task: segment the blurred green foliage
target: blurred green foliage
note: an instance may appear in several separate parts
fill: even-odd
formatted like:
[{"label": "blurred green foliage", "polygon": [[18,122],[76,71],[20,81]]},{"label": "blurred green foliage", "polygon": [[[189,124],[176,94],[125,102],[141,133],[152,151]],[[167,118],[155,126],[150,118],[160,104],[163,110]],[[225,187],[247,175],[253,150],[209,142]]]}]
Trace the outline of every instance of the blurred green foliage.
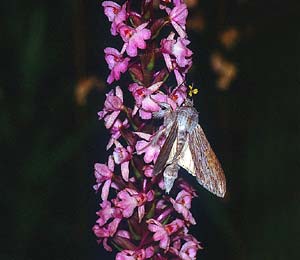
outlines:
[{"label": "blurred green foliage", "polygon": [[89,256],[86,244],[91,235],[88,210],[92,179],[92,170],[87,161],[87,145],[90,141],[88,136],[97,122],[96,111],[90,114],[87,108],[79,109],[74,100],[74,88],[79,75],[75,73],[74,59],[73,28],[72,21],[75,6],[69,1],[55,2],[11,1],[0,4],[5,30],[0,44],[4,56],[1,76],[0,143],[3,150],[1,158],[1,172],[3,176],[1,183],[3,218],[1,259],[34,259],[39,256],[45,259],[74,259],[79,255]]}]

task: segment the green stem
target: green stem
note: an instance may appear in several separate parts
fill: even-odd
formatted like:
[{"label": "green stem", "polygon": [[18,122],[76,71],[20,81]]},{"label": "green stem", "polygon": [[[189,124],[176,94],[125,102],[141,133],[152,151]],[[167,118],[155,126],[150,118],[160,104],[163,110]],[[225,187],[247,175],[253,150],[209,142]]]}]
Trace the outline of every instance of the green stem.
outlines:
[{"label": "green stem", "polygon": [[129,122],[133,128],[135,132],[137,130],[138,128],[133,121],[132,116],[131,118],[131,113],[129,111],[127,107],[123,106],[123,111],[125,112]]}]

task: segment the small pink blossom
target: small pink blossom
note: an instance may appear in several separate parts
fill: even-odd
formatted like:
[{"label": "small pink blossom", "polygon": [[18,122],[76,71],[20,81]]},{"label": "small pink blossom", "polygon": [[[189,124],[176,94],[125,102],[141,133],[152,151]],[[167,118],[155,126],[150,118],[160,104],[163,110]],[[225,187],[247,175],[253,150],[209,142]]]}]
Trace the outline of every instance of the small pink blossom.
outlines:
[{"label": "small pink blossom", "polygon": [[168,37],[167,39],[162,39],[161,42],[161,48],[166,64],[170,66],[171,60],[170,55],[173,55],[176,59],[176,63],[177,63],[179,67],[184,67],[189,64],[191,55],[193,54],[191,50],[187,48],[187,45],[191,42],[186,39],[182,38],[177,38],[177,40],[174,39],[175,34],[171,33]]},{"label": "small pink blossom", "polygon": [[116,146],[113,153],[114,160],[116,164],[121,165],[121,172],[122,176],[125,181],[128,181],[129,175],[129,163],[132,157],[133,150],[132,147],[128,146],[125,149],[118,141],[114,141]]},{"label": "small pink blossom", "polygon": [[127,25],[123,24],[119,26],[120,35],[125,43],[126,49],[127,54],[132,57],[138,56],[137,55],[137,49],[144,49],[146,48],[146,44],[145,40],[146,40],[150,39],[151,35],[151,31],[149,29],[145,28],[148,24],[149,23],[145,23],[140,25],[136,28],[135,29]]},{"label": "small pink blossom", "polygon": [[97,191],[102,184],[103,184],[101,195],[101,197],[103,201],[107,200],[109,192],[109,189],[111,185],[114,168],[114,163],[112,157],[113,156],[109,156],[108,161],[108,166],[105,164],[96,163],[94,167],[95,171],[94,173],[96,180],[97,184],[95,186],[94,184],[94,189]]},{"label": "small pink blossom", "polygon": [[111,34],[115,36],[117,35],[117,27],[118,25],[126,20],[127,16],[126,10],[127,2],[121,6],[116,3],[112,1],[105,1],[101,4],[104,8],[104,12],[105,14],[108,18],[111,23],[112,21],[111,30]]},{"label": "small pink blossom", "polygon": [[158,91],[161,86],[163,82],[158,82],[154,84],[147,88],[143,86],[141,86],[136,83],[130,84],[129,87],[129,91],[133,93],[132,94],[136,102],[136,106],[139,111],[139,114],[142,119],[151,119],[153,114],[153,112],[157,112],[161,110],[160,104],[163,103],[168,103],[173,106],[173,102],[167,95],[162,93],[163,92],[158,92]]},{"label": "small pink blossom", "polygon": [[179,4],[184,4],[185,2],[185,0],[173,0],[173,4],[176,6],[181,5]]},{"label": "small pink blossom", "polygon": [[118,200],[114,202],[116,206],[122,209],[122,213],[125,218],[127,218],[131,217],[133,213],[135,208],[138,207],[138,213],[139,221],[140,223],[145,213],[145,209],[144,205],[148,200],[148,202],[153,200],[154,196],[154,193],[151,189],[147,194],[143,193],[139,193],[136,191],[132,189],[126,188],[126,189],[119,192],[117,196]]},{"label": "small pink blossom", "polygon": [[117,198],[114,202],[115,206],[120,208],[121,210],[122,208],[122,213],[123,217],[127,218],[131,217],[134,211],[138,204],[136,200],[132,195],[132,193],[137,194],[137,192],[133,190],[127,189],[123,190],[122,190],[118,193]]},{"label": "small pink blossom", "polygon": [[151,219],[147,221],[148,225],[148,229],[152,232],[154,232],[153,239],[155,241],[159,241],[159,246],[164,249],[168,249],[170,243],[170,239],[166,230],[165,230],[163,225],[157,221],[153,219]]},{"label": "small pink blossom", "polygon": [[185,260],[196,260],[197,252],[201,247],[196,239],[192,239],[187,241],[181,246],[180,239],[179,239],[175,241],[170,249],[170,252],[173,254],[177,255],[180,259]]},{"label": "small pink blossom", "polygon": [[125,230],[118,230],[116,234],[116,236],[122,237],[123,238],[130,239],[131,237],[129,232]]},{"label": "small pink blossom", "polygon": [[96,222],[100,227],[106,224],[109,219],[112,218],[116,210],[116,208],[112,208],[111,206],[111,202],[104,200],[100,205],[102,209],[100,210],[96,213],[99,217],[97,221]]},{"label": "small pink blossom", "polygon": [[190,195],[194,198],[197,197],[197,194],[195,190],[189,183],[182,179],[181,179],[177,182],[179,187],[179,188],[184,190],[190,194],[192,194]]},{"label": "small pink blossom", "polygon": [[187,96],[187,89],[185,85],[183,84],[181,84],[178,86],[171,92],[170,97],[175,103],[176,101],[177,106],[181,106],[186,98]]},{"label": "small pink blossom", "polygon": [[107,145],[106,150],[110,149],[114,142],[120,138],[121,134],[121,130],[129,128],[129,125],[127,117],[123,122],[120,119],[116,119],[116,120],[110,129],[111,137]]},{"label": "small pink blossom", "polygon": [[92,229],[93,229],[95,235],[99,238],[98,243],[102,242],[103,240],[103,244],[104,248],[108,251],[112,251],[112,249],[107,243],[109,237],[113,237],[116,232],[120,222],[121,222],[121,219],[119,218],[114,218],[108,225],[101,227],[98,224],[94,225]]},{"label": "small pink blossom", "polygon": [[111,90],[107,95],[106,93],[106,99],[104,105],[104,107],[102,111],[98,112],[99,119],[103,119],[104,118],[106,128],[108,129],[111,128],[123,108],[123,93],[120,87],[118,85],[115,89],[115,91]]},{"label": "small pink blossom", "polygon": [[153,100],[152,95],[159,87],[155,88],[157,89],[146,88],[142,86],[140,86],[136,83],[134,83],[129,86],[129,91],[131,91],[136,102],[136,106],[139,110],[139,114],[142,119],[151,119],[152,115],[152,112],[160,110],[160,106]]},{"label": "small pink blossom", "polygon": [[174,28],[182,39],[186,37],[186,30],[185,26],[188,13],[187,7],[185,3],[179,3],[179,4],[175,6],[171,11],[170,7],[165,9],[169,16],[170,21]]},{"label": "small pink blossom", "polygon": [[170,223],[166,225],[163,225],[159,222],[154,219],[150,219],[147,221],[148,225],[148,229],[152,232],[154,232],[153,239],[155,241],[159,241],[159,246],[164,249],[168,250],[170,243],[170,235],[174,234],[176,232],[183,227],[184,227],[184,221],[180,220],[181,219],[176,219]]},{"label": "small pink blossom", "polygon": [[106,224],[109,219],[114,218],[121,218],[120,210],[117,208],[115,208],[111,207],[111,202],[106,200],[100,204],[101,208],[103,208],[96,213],[99,217],[96,222],[100,227],[101,227]]},{"label": "small pink blossom", "polygon": [[117,254],[116,259],[117,260],[142,260],[151,258],[154,254],[154,248],[151,246],[145,249],[140,249],[135,251],[131,250],[124,250]]},{"label": "small pink blossom", "polygon": [[143,168],[144,175],[149,178],[152,178],[153,176],[153,165],[145,165]]},{"label": "small pink blossom", "polygon": [[174,72],[175,77],[178,85],[183,84],[181,83],[185,82],[186,76],[186,72],[191,68],[192,64],[192,60],[190,59],[189,58],[187,66],[183,68],[180,68],[174,60],[172,63],[172,68]]},{"label": "small pink blossom", "polygon": [[199,244],[193,241],[187,241],[182,247],[179,253],[179,255],[180,259],[185,260],[196,260],[197,252],[200,248]]},{"label": "small pink blossom", "polygon": [[125,73],[126,72],[128,68],[128,64],[130,60],[130,58],[126,57],[127,58],[123,58],[122,52],[121,54],[117,49],[108,47],[104,49],[105,55],[105,59],[111,71],[107,79],[107,81],[110,85],[114,80],[119,80],[121,75],[121,73]]},{"label": "small pink blossom", "polygon": [[137,141],[136,146],[136,148],[135,146],[138,155],[145,153],[144,157],[144,161],[147,163],[155,162],[159,153],[161,148],[159,144],[157,143],[152,142],[151,135],[139,132],[136,132],[137,135],[146,140],[143,140]]},{"label": "small pink blossom", "polygon": [[175,210],[179,213],[183,215],[184,219],[194,225],[196,224],[195,220],[189,210],[191,208],[191,204],[192,196],[191,194],[184,190],[181,190],[177,195],[175,200],[172,198],[170,198],[170,200]]},{"label": "small pink blossom", "polygon": [[186,78],[186,77],[185,73],[182,73],[180,69],[177,67],[174,68],[174,73],[177,83],[178,84],[182,84],[182,82],[184,82]]}]

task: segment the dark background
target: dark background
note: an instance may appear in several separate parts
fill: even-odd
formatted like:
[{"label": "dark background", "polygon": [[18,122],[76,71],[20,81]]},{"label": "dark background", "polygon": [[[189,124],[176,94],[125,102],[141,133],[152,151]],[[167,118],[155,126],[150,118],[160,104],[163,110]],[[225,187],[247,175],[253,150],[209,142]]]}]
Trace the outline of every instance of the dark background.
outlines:
[{"label": "dark background", "polygon": [[[103,107],[104,93],[108,91],[101,83],[107,76],[108,70],[103,55],[103,48],[113,45],[114,40],[109,34],[109,23],[102,13],[101,1],[66,0],[56,1],[10,1],[1,1],[1,37],[0,118],[1,176],[0,187],[1,197],[0,260],[57,259],[113,259],[112,255],[104,251],[97,243],[91,229],[96,217],[98,199],[93,190],[93,163],[105,161],[104,150],[108,137],[102,123],[97,120],[97,112]],[[300,147],[300,58],[299,1],[201,0],[198,6],[205,20],[205,28],[200,31],[190,31],[189,36],[194,54],[194,66],[188,78],[197,85],[200,90],[195,102],[199,112],[200,121],[225,170],[228,186],[227,198],[220,200],[199,187],[199,198],[193,203],[193,213],[198,225],[192,229],[205,248],[199,255],[198,259],[257,259],[299,259],[299,229],[300,209],[299,204],[300,162],[299,157]],[[210,65],[210,54],[218,50],[235,63],[238,73],[226,91],[216,87],[216,76]],[[234,26],[240,31],[240,38],[234,50],[226,51],[217,43],[218,33],[229,26]],[[88,94],[86,105],[76,101],[75,91],[83,80],[97,77],[90,85],[95,85]]]}]

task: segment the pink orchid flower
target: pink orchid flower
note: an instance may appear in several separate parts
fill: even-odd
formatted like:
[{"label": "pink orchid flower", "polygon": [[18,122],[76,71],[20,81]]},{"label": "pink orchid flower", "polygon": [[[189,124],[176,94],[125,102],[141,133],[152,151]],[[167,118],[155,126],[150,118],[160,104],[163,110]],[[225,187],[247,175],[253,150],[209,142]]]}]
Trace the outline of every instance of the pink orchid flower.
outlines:
[{"label": "pink orchid flower", "polygon": [[197,252],[202,247],[198,244],[200,243],[193,237],[189,237],[183,245],[181,246],[180,238],[174,241],[172,247],[170,247],[170,252],[175,255],[177,255],[180,259],[187,260],[196,260]]},{"label": "pink orchid flower", "polygon": [[192,194],[190,195],[194,198],[197,197],[197,194],[195,190],[189,183],[182,179],[181,178],[178,182],[178,185],[180,189],[184,190],[190,194]]},{"label": "pink orchid flower", "polygon": [[171,10],[170,8],[165,8],[165,9],[169,16],[170,21],[174,28],[182,39],[186,37],[186,30],[185,26],[188,13],[187,7],[185,3],[181,3],[177,5]]},{"label": "pink orchid flower", "polygon": [[102,242],[103,241],[104,248],[108,251],[112,251],[112,249],[107,243],[109,237],[113,237],[117,230],[120,223],[122,219],[120,218],[114,218],[108,225],[101,227],[98,225],[97,224],[93,226],[93,230],[95,235],[99,238],[98,243]]},{"label": "pink orchid flower", "polygon": [[103,201],[106,201],[108,197],[110,187],[112,182],[112,178],[114,169],[114,162],[112,156],[109,156],[108,161],[108,166],[105,164],[96,163],[94,167],[95,169],[94,176],[95,174],[96,182],[98,184],[94,185],[94,190],[95,188],[96,192],[103,183],[103,185],[101,193],[101,197]]},{"label": "pink orchid flower", "polygon": [[171,63],[171,59],[170,55],[172,55],[176,58],[176,62],[179,67],[184,67],[189,64],[190,60],[190,58],[193,53],[191,50],[186,47],[186,46],[191,42],[186,39],[182,38],[177,38],[177,40],[174,39],[175,34],[171,33],[168,37],[167,39],[162,39],[161,42],[161,48],[165,61],[167,65]]},{"label": "pink orchid flower", "polygon": [[126,50],[127,54],[131,57],[133,57],[137,56],[137,49],[144,49],[146,48],[146,44],[145,40],[146,40],[150,39],[151,35],[151,31],[145,27],[149,24],[145,23],[140,25],[136,28],[135,29],[125,24],[121,24],[119,27],[119,31],[122,38],[125,43]]},{"label": "pink orchid flower", "polygon": [[192,60],[190,58],[186,67],[182,68],[179,67],[176,62],[172,62],[172,68],[178,85],[182,84],[186,79],[186,71],[187,71],[191,68],[192,64]]},{"label": "pink orchid flower", "polygon": [[137,141],[136,146],[136,148],[135,146],[138,155],[145,153],[144,157],[144,161],[147,163],[155,162],[159,153],[161,148],[160,144],[162,144],[162,142],[152,142],[153,135],[148,134],[140,132],[135,132],[135,134],[136,134],[144,140]]},{"label": "pink orchid flower", "polygon": [[127,58],[123,58],[122,52],[121,54],[117,49],[108,47],[104,49],[105,55],[105,59],[111,71],[107,79],[107,81],[110,85],[114,80],[119,80],[122,72],[123,73],[126,72],[128,68],[128,64],[130,60],[130,58],[126,57]]},{"label": "pink orchid flower", "polygon": [[111,207],[111,202],[106,200],[100,204],[100,205],[102,209],[95,213],[99,216],[99,217],[97,221],[96,222],[100,227],[106,224],[109,219],[114,218],[120,218],[122,217],[119,209]]},{"label": "pink orchid flower", "polygon": [[179,255],[180,259],[185,260],[196,260],[197,252],[199,248],[202,248],[198,245],[200,244],[193,241],[189,241],[185,243],[180,250]]},{"label": "pink orchid flower", "polygon": [[162,93],[163,92],[158,92],[158,91],[161,86],[163,82],[158,82],[154,84],[147,88],[143,86],[141,86],[136,83],[130,84],[129,87],[129,91],[133,93],[132,94],[136,102],[136,108],[134,112],[135,114],[138,109],[139,113],[139,114],[142,119],[151,119],[153,115],[154,112],[157,112],[161,110],[160,104],[163,103],[167,103],[171,105],[174,110],[176,108],[176,104],[167,95]]},{"label": "pink orchid flower", "polygon": [[123,217],[127,218],[131,217],[133,213],[135,208],[138,207],[138,214],[139,222],[141,222],[142,218],[143,218],[145,213],[145,209],[144,205],[148,200],[148,202],[153,200],[154,198],[154,191],[150,190],[147,194],[143,193],[139,193],[136,191],[132,189],[126,188],[126,189],[119,192],[117,196],[119,200],[115,200],[114,204],[118,207],[122,209],[122,211]]},{"label": "pink orchid flower", "polygon": [[149,178],[152,178],[153,176],[153,165],[145,165],[143,168],[144,175]]},{"label": "pink orchid flower", "polygon": [[140,249],[135,251],[131,250],[124,250],[117,254],[116,259],[117,260],[142,260],[151,258],[154,254],[154,248],[151,246],[145,249]]},{"label": "pink orchid flower", "polygon": [[179,66],[174,58],[173,58],[167,53],[163,53],[164,61],[165,59],[166,66],[169,71],[173,71],[176,79],[177,83],[178,86],[182,85],[186,78],[186,73],[190,68],[192,65],[192,59],[187,59],[187,64],[184,68],[180,67]]},{"label": "pink orchid flower", "polygon": [[115,141],[119,139],[121,135],[121,130],[129,128],[128,118],[127,120],[126,118],[123,122],[119,119],[116,119],[116,120],[110,129],[111,137],[107,145],[106,150],[110,149],[112,145],[113,145]]},{"label": "pink orchid flower", "polygon": [[133,150],[132,147],[128,146],[125,149],[118,141],[114,141],[116,146],[113,153],[114,160],[116,164],[121,165],[121,173],[123,178],[127,183],[129,176],[129,163],[132,157]]},{"label": "pink orchid flower", "polygon": [[184,72],[183,74],[180,69],[177,67],[175,67],[174,70],[174,74],[178,85],[185,81],[186,80],[186,76]]},{"label": "pink orchid flower", "polygon": [[111,34],[115,36],[116,36],[118,31],[117,32],[118,25],[126,20],[127,16],[126,8],[127,4],[127,2],[125,2],[122,6],[122,7],[116,3],[112,1],[105,1],[101,4],[104,8],[104,12],[105,14],[108,18],[111,23],[112,21],[111,30]]},{"label": "pink orchid flower", "polygon": [[147,221],[148,225],[148,229],[152,232],[154,232],[153,239],[155,241],[159,241],[159,246],[163,249],[164,249],[168,250],[170,243],[170,235],[174,234],[176,232],[183,227],[184,227],[184,221],[179,219],[176,219],[170,223],[166,225],[162,225],[161,223],[154,219],[150,219]]},{"label": "pink orchid flower", "polygon": [[104,118],[106,128],[108,129],[111,128],[120,113],[123,108],[123,93],[120,87],[118,85],[115,89],[115,91],[111,90],[107,95],[106,93],[106,99],[104,105],[104,107],[102,111],[98,112],[99,119],[103,119]]},{"label": "pink orchid flower", "polygon": [[165,102],[168,98],[164,95],[161,95],[157,96],[154,94],[159,88],[163,82],[159,82],[147,88],[142,86],[140,86],[136,83],[129,85],[129,91],[132,92],[133,96],[135,99],[136,103],[136,107],[139,108],[139,115],[144,119],[151,119],[152,115],[152,112],[155,112],[160,110],[160,106],[159,105],[155,100],[155,98],[159,100],[164,100]]},{"label": "pink orchid flower", "polygon": [[182,190],[182,191],[178,193],[175,200],[172,198],[170,198],[170,202],[171,202],[175,210],[179,213],[183,215],[184,219],[194,225],[196,224],[195,220],[189,210],[191,208],[191,204],[192,196],[191,194],[184,190]]},{"label": "pink orchid flower", "polygon": [[187,96],[187,89],[185,85],[184,84],[180,84],[171,92],[170,97],[175,103],[176,101],[177,106],[181,106],[186,98]]},{"label": "pink orchid flower", "polygon": [[184,4],[185,2],[185,0],[173,0],[173,4],[176,6],[181,5],[179,4]]}]

